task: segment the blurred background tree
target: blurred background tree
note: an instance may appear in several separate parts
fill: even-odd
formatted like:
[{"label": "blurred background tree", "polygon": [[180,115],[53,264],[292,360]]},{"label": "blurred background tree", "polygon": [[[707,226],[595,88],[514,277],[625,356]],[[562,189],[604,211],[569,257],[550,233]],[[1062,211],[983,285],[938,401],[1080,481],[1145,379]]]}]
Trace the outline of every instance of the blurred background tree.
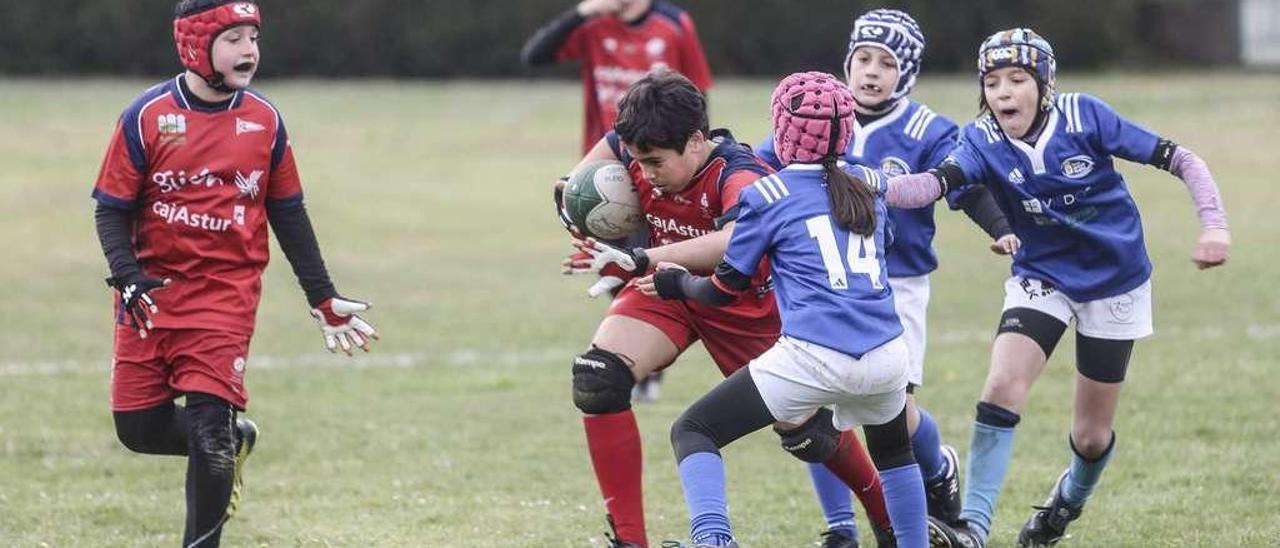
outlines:
[{"label": "blurred background tree", "polygon": [[[895,0],[876,2],[837,0],[689,0],[677,3],[693,14],[715,75],[773,76],[800,68],[838,71],[853,16],[879,6],[905,9],[919,20],[929,41],[925,70],[951,72],[972,70],[974,51],[982,38],[996,29],[1029,25],[1048,37],[1058,50],[1060,64],[1075,70],[1128,66],[1175,66],[1199,63],[1238,64],[1241,57],[1241,5],[1274,0],[974,0],[967,1]],[[544,22],[574,4],[564,0],[311,0],[286,2],[261,0],[267,22],[264,34],[264,75],[317,76],[452,77],[561,76],[574,74],[569,66],[549,71],[530,71],[520,66],[517,53],[525,39]],[[170,35],[173,0],[43,1],[0,1],[0,73],[32,75],[157,75],[178,71]]]}]

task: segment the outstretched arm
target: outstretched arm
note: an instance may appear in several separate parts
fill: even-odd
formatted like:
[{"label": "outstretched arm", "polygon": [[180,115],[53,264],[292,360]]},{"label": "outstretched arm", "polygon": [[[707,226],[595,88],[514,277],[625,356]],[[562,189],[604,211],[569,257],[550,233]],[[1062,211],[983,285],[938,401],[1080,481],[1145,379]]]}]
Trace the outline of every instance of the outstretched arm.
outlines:
[{"label": "outstretched arm", "polygon": [[741,272],[726,262],[720,262],[712,276],[695,276],[679,265],[671,263],[660,263],[655,273],[636,282],[643,292],[665,299],[684,300],[692,300],[708,306],[719,307],[731,304],[738,294],[750,287],[751,275]]},{"label": "outstretched arm", "polygon": [[325,300],[338,295],[329,277],[305,206],[301,201],[282,205],[273,205],[269,203],[267,209],[269,223],[306,296],[309,306],[315,307]]},{"label": "outstretched arm", "polygon": [[1176,146],[1168,162],[1167,169],[1183,181],[1192,197],[1201,228],[1201,232],[1191,258],[1199,269],[1207,269],[1224,264],[1230,257],[1230,234],[1219,190],[1207,165],[1197,154],[1182,146]]},{"label": "outstretched arm", "polygon": [[357,347],[369,351],[369,340],[378,338],[375,328],[355,314],[369,309],[370,305],[361,301],[346,299],[339,296],[327,273],[312,226],[303,203],[299,201],[277,204],[268,203],[267,212],[271,227],[305,294],[313,316],[321,327],[327,349],[331,352],[340,350],[349,355],[352,349]]},{"label": "outstretched arm", "polygon": [[[888,188],[885,194],[885,203],[891,207],[906,209],[913,209],[926,206],[934,202],[947,192],[948,188],[959,186],[947,184],[956,178],[963,179],[960,169],[945,163],[938,168],[922,173],[894,176],[887,181]],[[943,170],[956,172],[948,174]]]}]

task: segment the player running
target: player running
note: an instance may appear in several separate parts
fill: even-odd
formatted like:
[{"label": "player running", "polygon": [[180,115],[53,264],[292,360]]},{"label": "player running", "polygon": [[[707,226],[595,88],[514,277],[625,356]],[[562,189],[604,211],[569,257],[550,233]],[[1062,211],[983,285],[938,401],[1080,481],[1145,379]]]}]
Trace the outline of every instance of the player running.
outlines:
[{"label": "player running", "polygon": [[910,175],[907,179],[936,178],[943,187],[988,186],[1023,244],[1014,256],[1012,276],[1006,283],[1003,311],[992,350],[991,367],[979,401],[968,457],[962,521],[939,546],[984,547],[990,533],[997,500],[1011,458],[1014,430],[1031,389],[1069,323],[1075,320],[1077,370],[1072,424],[1068,439],[1070,463],[1018,535],[1020,546],[1049,546],[1063,538],[1068,524],[1078,518],[1114,451],[1116,437],[1112,428],[1134,341],[1152,334],[1151,265],[1146,253],[1138,208],[1112,161],[1116,157],[1153,166],[1181,177],[1192,195],[1202,229],[1191,258],[1201,270],[1224,264],[1229,257],[1230,237],[1218,189],[1204,161],[1187,149],[1123,118],[1101,100],[1084,94],[1055,92],[1055,57],[1050,44],[1030,29],[1012,29],[993,34],[980,45],[978,58],[981,116],[963,130],[959,145],[942,165],[930,174]]},{"label": "player running", "polygon": [[[641,292],[701,306],[725,306],[747,296],[767,254],[781,314],[782,336],[773,346],[688,408],[672,427],[671,437],[691,518],[691,538],[695,546],[736,546],[726,511],[724,465],[718,450],[735,440],[771,424],[783,439],[783,448],[803,461],[820,464],[848,450],[851,427],[863,425],[869,450],[882,479],[884,497],[899,547],[921,548],[928,544],[925,492],[907,428],[906,388],[909,382],[909,352],[894,305],[883,251],[886,244],[886,203],[919,208],[921,201],[899,201],[878,171],[838,161],[855,131],[853,93],[834,76],[810,71],[784,78],[772,94],[774,149],[783,169],[741,190],[728,248],[713,275],[696,275],[675,264],[660,263],[658,272],[637,282]],[[917,181],[921,195],[938,185],[933,181]]]},{"label": "player running", "polygon": [[710,71],[692,19],[683,9],[661,0],[583,0],[538,30],[525,44],[520,55],[526,66],[541,66],[572,60],[580,61],[585,107],[583,153],[588,153],[613,126],[619,111],[618,102],[630,85],[655,68],[666,68],[683,74],[704,92],[712,86]]},{"label": "player running", "polygon": [[[774,345],[780,328],[777,309],[765,269],[750,282],[750,288],[729,306],[717,308],[695,303],[666,301],[642,294],[631,280],[646,273],[659,262],[674,262],[697,272],[710,273],[725,251],[730,231],[718,229],[717,222],[736,210],[739,194],[754,181],[773,171],[757,160],[748,146],[737,143],[726,129],[709,130],[704,96],[690,80],[672,71],[656,71],[636,82],[622,99],[616,129],[607,134],[578,165],[600,160],[619,160],[628,166],[647,218],[652,247],[626,250],[590,239],[574,240],[579,252],[565,261],[566,272],[601,275],[589,291],[593,297],[619,289],[588,350],[573,361],[573,399],[582,412],[588,447],[606,508],[615,529],[614,546],[647,546],[643,508],[640,435],[631,405],[631,389],[636,380],[667,366],[699,339],[725,376]],[[869,498],[882,499],[875,470],[863,447],[849,434],[841,456],[830,460],[838,476],[867,490]],[[889,526],[881,502],[880,521]]]},{"label": "player running", "polygon": [[[854,98],[854,131],[842,158],[849,163],[874,167],[891,176],[912,173],[936,167],[956,145],[957,124],[909,98],[920,70],[925,39],[915,20],[905,12],[889,9],[875,9],[860,16],[855,20],[845,61],[845,80]],[[926,339],[926,312],[930,296],[930,274],[939,266],[932,244],[935,228],[933,203],[917,209],[888,208],[888,225],[893,236],[883,249],[896,312],[903,323],[903,338],[909,353],[907,421],[916,460],[925,482],[930,516],[948,522],[956,522],[960,511],[957,458],[953,448],[942,444],[937,424],[926,410],[916,405],[914,390],[922,385]],[[810,470],[829,527],[823,534],[824,548],[856,547],[857,534],[850,491],[823,466],[811,465]],[[967,192],[950,192],[947,197],[952,209],[962,209],[995,240],[992,250],[1006,254],[1016,243],[1006,220],[984,187],[976,186]],[[783,167],[775,152],[773,138],[765,139],[757,148],[757,154],[777,170]]]},{"label": "player running", "polygon": [[[117,438],[130,450],[147,454],[187,456],[185,547],[217,547],[223,525],[239,508],[244,462],[254,447],[259,432],[252,421],[237,416],[249,403],[244,379],[264,268],[268,261],[267,227],[268,221],[304,290],[330,350],[366,349],[377,333],[354,313],[368,309],[368,304],[339,297],[326,271],[306,210],[292,150],[281,116],[265,97],[248,87],[259,65],[259,7],[250,0],[183,0],[175,9],[174,37],[185,72],[148,89],[127,108],[119,120],[94,189],[96,227],[112,276],[107,282],[118,291],[111,393]],[[178,396],[185,396],[185,407],[173,404]]]}]

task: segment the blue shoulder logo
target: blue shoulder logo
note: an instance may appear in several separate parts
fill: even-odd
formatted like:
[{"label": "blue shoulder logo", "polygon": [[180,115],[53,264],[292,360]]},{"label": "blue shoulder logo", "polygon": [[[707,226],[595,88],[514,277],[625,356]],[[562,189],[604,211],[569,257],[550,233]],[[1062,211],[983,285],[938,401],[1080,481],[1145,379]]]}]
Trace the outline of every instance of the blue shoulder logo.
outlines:
[{"label": "blue shoulder logo", "polygon": [[911,172],[909,166],[905,161],[895,157],[890,156],[883,159],[881,163],[880,170],[887,176],[892,177],[910,174]]},{"label": "blue shoulder logo", "polygon": [[1061,167],[1063,175],[1072,179],[1082,179],[1091,173],[1095,164],[1094,160],[1090,157],[1086,155],[1077,155],[1064,160]]}]

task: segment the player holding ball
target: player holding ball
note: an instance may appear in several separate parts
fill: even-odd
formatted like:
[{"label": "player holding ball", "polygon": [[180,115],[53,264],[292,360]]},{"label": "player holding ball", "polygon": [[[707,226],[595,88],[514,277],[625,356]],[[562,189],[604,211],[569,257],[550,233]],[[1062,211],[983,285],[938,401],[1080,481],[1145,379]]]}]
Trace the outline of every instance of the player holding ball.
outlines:
[{"label": "player holding ball", "polygon": [[[698,339],[726,377],[775,344],[781,326],[766,267],[761,270],[733,302],[718,308],[694,302],[666,301],[642,293],[631,280],[649,273],[658,262],[680,263],[696,273],[710,274],[725,252],[732,223],[722,227],[718,222],[736,211],[740,191],[772,171],[758,160],[748,146],[738,143],[727,130],[709,128],[705,97],[688,78],[670,71],[653,71],[632,85],[620,101],[618,123],[586,156],[574,171],[601,160],[621,161],[630,170],[647,223],[651,248],[622,249],[588,237],[574,240],[578,252],[565,261],[566,273],[600,275],[589,292],[594,296],[618,290],[588,349],[573,360],[573,400],[581,411],[593,466],[615,534],[613,546],[648,546],[644,523],[640,434],[631,405],[631,390],[638,379],[666,367]],[[873,502],[884,528],[889,528],[875,469],[862,446],[850,434],[846,450],[830,460],[834,472],[849,483],[858,485]],[[556,205],[564,224],[577,234],[561,203]]]}]

